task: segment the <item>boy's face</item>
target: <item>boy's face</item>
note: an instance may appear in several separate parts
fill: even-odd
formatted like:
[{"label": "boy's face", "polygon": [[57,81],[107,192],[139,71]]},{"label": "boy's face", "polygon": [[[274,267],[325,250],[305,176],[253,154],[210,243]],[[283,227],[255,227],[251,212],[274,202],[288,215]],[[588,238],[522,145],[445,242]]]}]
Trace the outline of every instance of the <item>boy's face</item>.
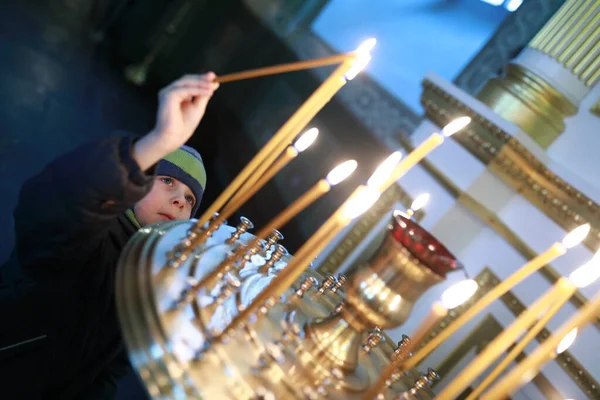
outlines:
[{"label": "boy's face", "polygon": [[156,222],[172,220],[183,220],[191,218],[191,213],[196,201],[195,197],[189,187],[175,178],[164,176],[157,176],[150,192],[134,206],[134,212],[137,219],[141,226],[145,226]]}]

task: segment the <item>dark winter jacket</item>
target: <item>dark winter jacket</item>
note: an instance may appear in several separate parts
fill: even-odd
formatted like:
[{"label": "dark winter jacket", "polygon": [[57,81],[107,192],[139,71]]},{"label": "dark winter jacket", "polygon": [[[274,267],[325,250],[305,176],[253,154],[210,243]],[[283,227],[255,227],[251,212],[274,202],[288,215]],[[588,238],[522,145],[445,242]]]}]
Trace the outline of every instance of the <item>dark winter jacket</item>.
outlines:
[{"label": "dark winter jacket", "polygon": [[116,266],[121,251],[136,229],[123,213],[150,192],[153,180],[153,170],[142,173],[132,156],[133,137],[116,136],[85,145],[57,159],[23,185],[15,214],[16,247],[10,259],[2,268],[3,275],[12,277],[0,283],[0,397],[7,399],[101,399],[114,397],[117,379],[130,369],[116,313],[114,293]]}]

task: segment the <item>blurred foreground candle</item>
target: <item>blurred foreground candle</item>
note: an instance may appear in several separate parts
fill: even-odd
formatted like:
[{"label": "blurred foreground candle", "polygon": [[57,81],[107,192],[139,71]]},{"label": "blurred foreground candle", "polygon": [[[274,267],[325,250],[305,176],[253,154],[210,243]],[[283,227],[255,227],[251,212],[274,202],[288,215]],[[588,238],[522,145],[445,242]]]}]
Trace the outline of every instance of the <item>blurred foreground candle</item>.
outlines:
[{"label": "blurred foreground candle", "polygon": [[564,304],[573,294],[578,287],[568,279],[562,276],[545,294],[540,297],[511,324],[506,328],[490,343],[478,354],[474,360],[465,367],[457,377],[452,380],[436,398],[443,400],[451,400],[455,399],[481,374],[521,336],[525,331],[531,327],[542,314],[548,312],[553,306],[557,302]]},{"label": "blurred foreground candle", "polygon": [[[404,349],[403,354],[408,355],[422,343],[422,342],[447,314],[449,310],[456,308],[471,298],[478,288],[478,284],[474,280],[468,279],[459,282],[444,291],[441,297],[441,301],[436,302],[432,305],[432,309],[428,315],[411,336],[411,340],[408,346]],[[368,400],[376,398],[387,386],[388,381],[394,373],[405,371],[404,364],[406,357],[399,356],[392,360],[380,375],[377,381],[363,398]]]},{"label": "blurred foreground candle", "polygon": [[353,53],[353,56],[345,59],[342,63],[317,89],[307,100],[286,122],[261,149],[228,186],[199,218],[196,227],[201,228],[213,217],[240,188],[249,178],[262,176],[264,172],[277,158],[285,148],[286,144],[303,129],[306,125],[338,91],[347,81],[346,74],[350,71],[355,71],[358,64],[364,67],[370,58],[370,51],[376,43],[376,39],[370,39],[362,43]]},{"label": "blurred foreground candle", "polygon": [[434,133],[399,162],[397,163],[391,176],[386,182],[383,182],[379,188],[382,192],[397,181],[413,167],[444,142],[445,138],[450,136],[467,126],[471,122],[471,118],[464,116],[452,121],[442,129],[442,134]]},{"label": "blurred foreground candle", "polygon": [[367,182],[367,186],[375,188],[379,190],[384,188],[385,184],[402,158],[402,153],[398,151],[395,151],[382,162],[377,168],[374,174],[371,176]]},{"label": "blurred foreground candle", "polygon": [[558,299],[527,333],[524,337],[520,339],[506,356],[485,378],[469,395],[466,400],[473,400],[478,398],[489,386],[516,358],[525,348],[539,333],[569,299],[575,293],[576,289],[585,287],[596,281],[600,276],[600,252],[597,252],[591,261],[573,271],[569,276],[569,280],[573,284],[570,295],[567,291],[564,297]]},{"label": "blurred foreground candle", "polygon": [[471,298],[478,288],[478,284],[473,279],[467,279],[454,284],[443,292],[440,301],[433,304],[432,309],[429,314],[416,330],[411,336],[411,343],[407,348],[411,353],[413,349],[419,347],[422,342],[430,333],[433,328],[438,325],[443,318],[447,315],[448,311],[453,309],[461,305]]},{"label": "blurred foreground candle", "polygon": [[480,398],[483,400],[497,400],[506,398],[520,387],[533,379],[545,364],[567,349],[574,342],[578,330],[600,317],[600,294],[597,294],[594,298],[589,301],[574,315],[566,322],[525,359],[523,360],[509,372],[495,385]]},{"label": "blurred foreground candle", "polygon": [[585,224],[575,229],[566,235],[562,242],[553,244],[548,250],[534,258],[491,290],[428,343],[410,358],[407,362],[407,368],[411,368],[417,365],[444,341],[470,320],[478,314],[489,305],[507,292],[524,279],[544,266],[553,260],[566,253],[567,249],[573,247],[578,244],[586,237],[590,229],[590,224]]}]

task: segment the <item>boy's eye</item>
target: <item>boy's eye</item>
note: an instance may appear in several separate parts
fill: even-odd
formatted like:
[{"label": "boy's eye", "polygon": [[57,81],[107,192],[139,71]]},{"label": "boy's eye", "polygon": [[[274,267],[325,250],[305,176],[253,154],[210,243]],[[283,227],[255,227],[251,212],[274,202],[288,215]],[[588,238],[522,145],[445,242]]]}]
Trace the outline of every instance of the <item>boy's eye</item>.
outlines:
[{"label": "boy's eye", "polygon": [[172,178],[166,177],[162,177],[164,178],[160,178],[162,182],[170,186],[174,185],[172,184],[174,183]]},{"label": "boy's eye", "polygon": [[193,207],[195,200],[193,196],[192,196],[186,196],[186,201],[188,201]]}]

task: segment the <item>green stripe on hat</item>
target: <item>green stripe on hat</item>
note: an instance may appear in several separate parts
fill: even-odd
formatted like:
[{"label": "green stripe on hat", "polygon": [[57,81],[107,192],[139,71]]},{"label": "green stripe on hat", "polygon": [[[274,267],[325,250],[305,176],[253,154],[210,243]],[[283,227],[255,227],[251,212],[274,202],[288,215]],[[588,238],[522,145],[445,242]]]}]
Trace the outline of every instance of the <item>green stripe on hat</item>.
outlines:
[{"label": "green stripe on hat", "polygon": [[177,166],[196,180],[198,181],[203,189],[205,188],[207,178],[205,169],[201,161],[183,149],[179,149],[162,158],[167,161],[168,161]]}]

